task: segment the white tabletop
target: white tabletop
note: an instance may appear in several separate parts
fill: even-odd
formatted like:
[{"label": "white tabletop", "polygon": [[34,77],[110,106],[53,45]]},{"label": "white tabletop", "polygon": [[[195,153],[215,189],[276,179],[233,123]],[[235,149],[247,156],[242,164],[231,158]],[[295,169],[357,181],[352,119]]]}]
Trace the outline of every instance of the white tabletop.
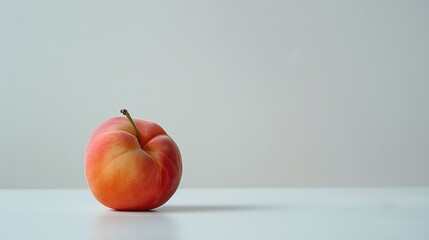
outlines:
[{"label": "white tabletop", "polygon": [[107,209],[96,201],[88,190],[0,190],[0,239],[177,239],[328,239],[332,240],[339,239],[414,239],[429,240],[429,188],[410,188],[360,189],[179,189],[175,196],[164,206],[152,212],[120,212]]}]

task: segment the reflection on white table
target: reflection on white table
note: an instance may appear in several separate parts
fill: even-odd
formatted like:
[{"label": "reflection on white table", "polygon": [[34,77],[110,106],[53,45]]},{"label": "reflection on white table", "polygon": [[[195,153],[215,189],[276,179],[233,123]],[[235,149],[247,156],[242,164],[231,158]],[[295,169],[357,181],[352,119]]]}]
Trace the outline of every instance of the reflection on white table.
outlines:
[{"label": "reflection on white table", "polygon": [[108,209],[98,203],[87,189],[75,190],[0,190],[0,239],[157,239],[276,239],[378,239],[400,239],[429,240],[429,188],[390,188],[368,189],[361,188],[349,189],[179,189],[175,196],[164,206],[154,211],[146,212],[121,212]]}]

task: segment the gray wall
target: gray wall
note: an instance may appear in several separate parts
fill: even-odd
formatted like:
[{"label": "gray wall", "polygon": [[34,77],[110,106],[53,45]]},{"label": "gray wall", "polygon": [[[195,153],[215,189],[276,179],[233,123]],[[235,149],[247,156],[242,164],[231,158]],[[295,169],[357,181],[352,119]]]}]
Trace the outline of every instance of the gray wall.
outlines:
[{"label": "gray wall", "polygon": [[294,187],[359,186],[429,186],[429,152],[429,1],[161,1],[2,1],[0,5],[0,188],[86,187],[83,171],[83,158],[87,141],[95,127],[108,118],[120,115],[119,109],[125,107],[136,117],[151,119],[162,125],[181,147],[184,164],[183,187]]}]

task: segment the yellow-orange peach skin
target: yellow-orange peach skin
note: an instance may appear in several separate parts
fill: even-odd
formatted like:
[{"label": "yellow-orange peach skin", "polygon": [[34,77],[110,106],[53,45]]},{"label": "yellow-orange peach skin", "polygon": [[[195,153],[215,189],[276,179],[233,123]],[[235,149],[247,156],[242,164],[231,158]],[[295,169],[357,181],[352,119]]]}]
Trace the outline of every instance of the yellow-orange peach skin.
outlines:
[{"label": "yellow-orange peach skin", "polygon": [[114,117],[103,123],[95,130],[90,139],[86,150],[84,168],[87,182],[92,193],[99,202],[110,208],[118,210],[147,210],[156,208],[162,205],[172,197],[179,185],[182,173],[182,163],[180,151],[173,139],[156,123],[140,119],[133,119],[139,135],[126,117]]}]

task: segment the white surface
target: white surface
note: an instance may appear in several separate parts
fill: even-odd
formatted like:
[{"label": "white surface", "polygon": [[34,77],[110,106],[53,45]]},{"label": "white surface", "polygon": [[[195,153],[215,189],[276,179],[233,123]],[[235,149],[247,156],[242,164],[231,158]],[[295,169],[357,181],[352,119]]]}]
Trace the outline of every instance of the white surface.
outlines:
[{"label": "white surface", "polygon": [[120,115],[119,109],[127,107],[134,117],[148,118],[161,124],[177,142],[183,154],[184,166],[182,187],[288,187],[429,186],[429,147],[429,93],[429,1],[421,0],[189,0],[123,0],[119,1],[103,0],[0,0],[0,166],[0,188],[83,188],[87,186],[82,172],[82,159],[89,136],[96,126],[108,118]]},{"label": "white surface", "polygon": [[367,239],[398,239],[429,240],[429,188],[403,188],[401,189],[209,189],[189,189],[181,190],[164,206],[154,212],[120,212],[110,210],[98,204],[88,190],[0,190],[0,239],[155,239],[182,239],[187,240],[200,239],[280,239],[284,240],[303,239],[354,239],[358,240]]}]

